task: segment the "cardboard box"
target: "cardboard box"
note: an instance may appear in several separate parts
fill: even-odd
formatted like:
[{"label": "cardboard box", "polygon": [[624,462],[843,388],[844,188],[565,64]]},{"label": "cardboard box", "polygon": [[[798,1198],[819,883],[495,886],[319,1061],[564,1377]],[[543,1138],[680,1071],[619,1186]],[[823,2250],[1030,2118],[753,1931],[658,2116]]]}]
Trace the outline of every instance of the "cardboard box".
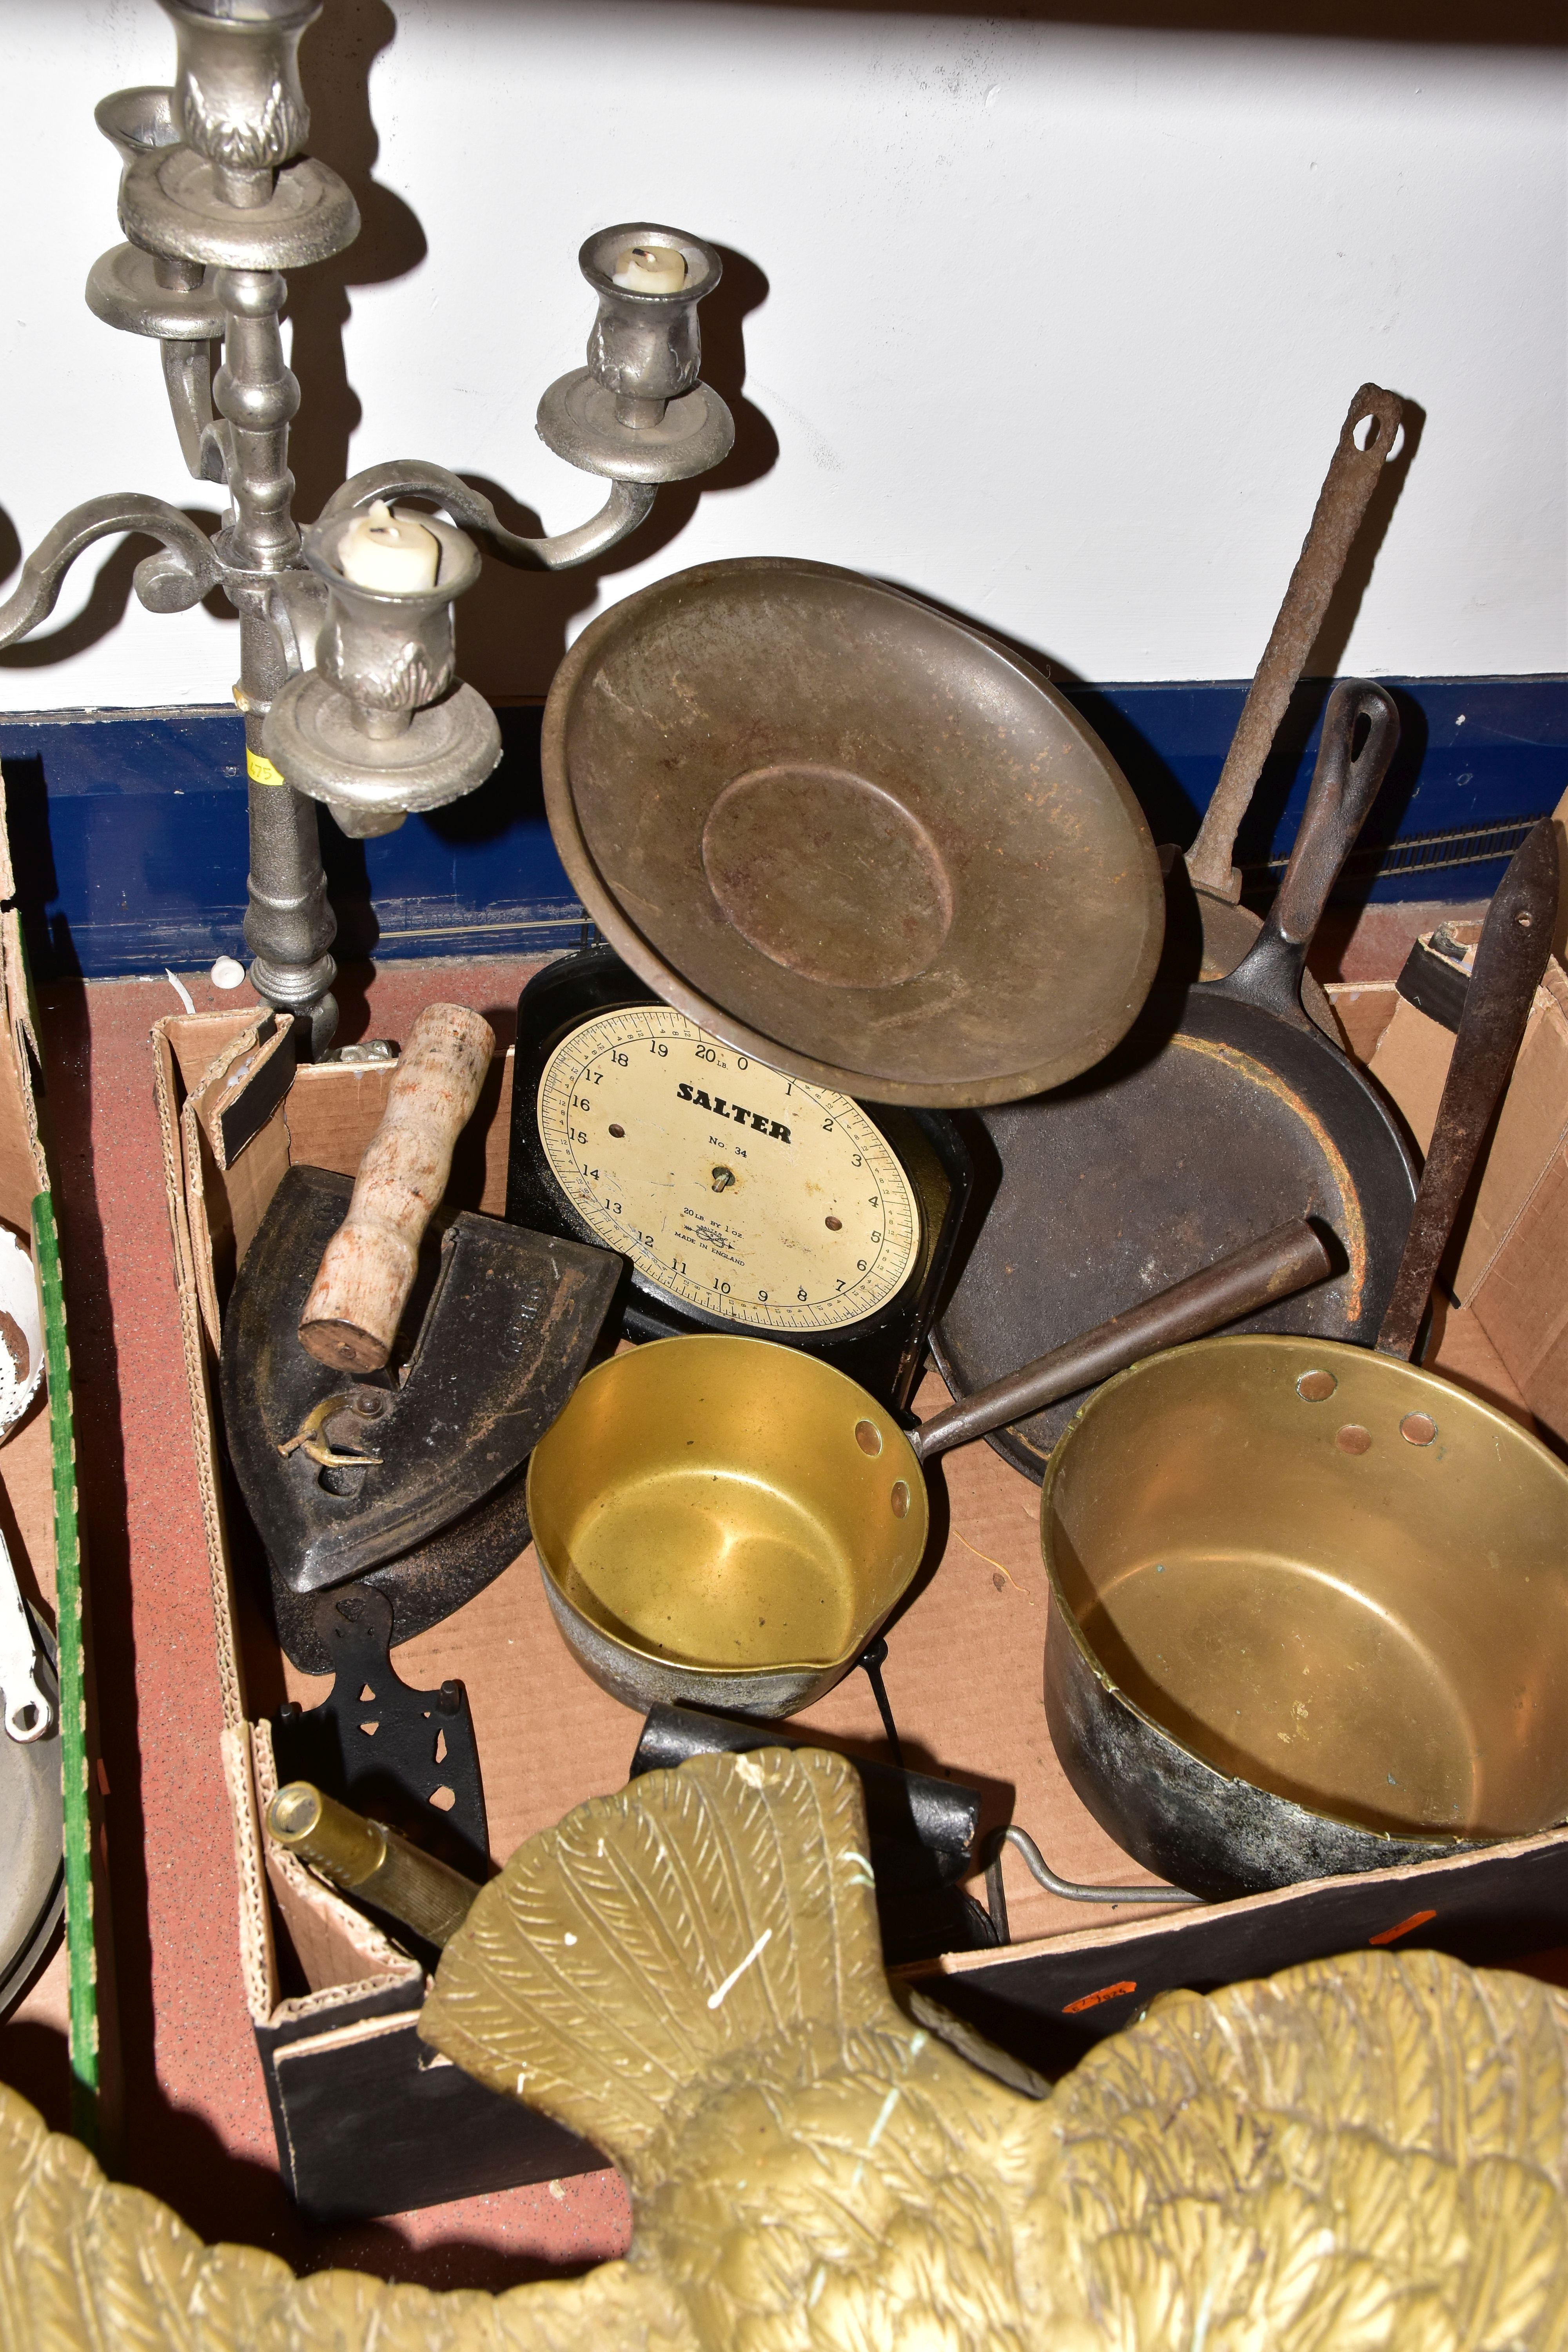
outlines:
[{"label": "cardboard box", "polygon": [[[258,1813],[274,1783],[267,1718],[286,1696],[311,1705],[327,1688],[285,1664],[268,1628],[259,1549],[225,1479],[214,1392],[214,1345],[226,1283],[289,1160],[351,1171],[379,1117],[390,1073],[375,1066],[302,1067],[281,1093],[264,1023],[221,1013],[161,1022],[154,1041],[196,1443],[208,1528],[228,1771],[240,1867],[242,1965],[288,2183],[318,2215],[384,2211],[595,2166],[595,2151],[432,2058],[413,2031],[423,1991],[419,1970],[349,1905],[288,1858],[263,1853]],[[1552,1833],[1456,1861],[1331,1882],[1196,1910],[1163,1913],[1135,1899],[1092,1911],[1042,1891],[1009,1853],[1005,1871],[1013,1946],[925,1965],[946,1998],[1034,2063],[1059,2066],[1165,1984],[1215,1983],[1371,1942],[1427,1942],[1491,1958],[1568,1941],[1568,1835]],[[980,1443],[944,1458],[934,1515],[948,1527],[944,1556],[893,1628],[885,1679],[910,1765],[982,1790],[984,1831],[1013,1820],[1031,1832],[1056,1870],[1072,1880],[1118,1887],[1151,1883],[1091,1819],[1066,1782],[1046,1727],[1041,1675],[1047,1600],[1037,1539],[1038,1490]],[[460,1675],[473,1708],[496,1861],[583,1800],[624,1786],[642,1724],[583,1674],[553,1629],[531,1551],[452,1618],[393,1654],[404,1678],[424,1687]],[[503,1200],[510,1064],[498,1067],[455,1166],[449,1204],[496,1212]],[[793,1724],[848,1750],[886,1759],[880,1724],[865,1676],[855,1675]],[[1461,1325],[1489,1379],[1507,1382],[1472,1327]],[[944,1400],[933,1376],[918,1401],[927,1413]]]}]

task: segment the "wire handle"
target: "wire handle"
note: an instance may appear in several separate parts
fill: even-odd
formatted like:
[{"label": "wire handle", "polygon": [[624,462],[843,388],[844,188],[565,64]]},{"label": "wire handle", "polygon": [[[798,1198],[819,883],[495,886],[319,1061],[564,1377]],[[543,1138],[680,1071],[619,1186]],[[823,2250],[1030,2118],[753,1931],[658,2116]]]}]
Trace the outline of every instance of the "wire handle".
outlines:
[{"label": "wire handle", "polygon": [[1011,1942],[1002,1867],[1005,1846],[1012,1845],[1039,1885],[1059,1897],[1077,1902],[1104,1905],[1133,1903],[1181,1906],[1196,1906],[1202,1899],[1185,1891],[1156,1883],[1134,1886],[1109,1886],[1074,1883],[1059,1876],[1046,1862],[1034,1840],[1015,1823],[994,1832],[984,1845],[988,1908],[1001,1945]]}]

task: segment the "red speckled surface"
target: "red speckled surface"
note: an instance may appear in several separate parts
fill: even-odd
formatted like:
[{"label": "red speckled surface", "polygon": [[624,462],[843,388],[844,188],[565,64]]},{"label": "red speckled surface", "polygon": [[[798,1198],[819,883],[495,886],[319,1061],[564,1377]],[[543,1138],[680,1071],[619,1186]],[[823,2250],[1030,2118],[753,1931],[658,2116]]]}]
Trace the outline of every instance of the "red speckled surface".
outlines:
[{"label": "red speckled surface", "polygon": [[[211,1656],[207,1578],[179,1337],[149,1039],[153,1021],[180,1008],[174,988],[157,980],[59,985],[41,997],[48,1142],[62,1234],[77,1405],[79,1477],[89,1554],[90,1628],[110,1790],[106,1809],[125,2104],[124,2147],[112,2168],[167,2200],[201,2234],[273,2249],[300,2270],[343,2264],[437,2286],[502,2286],[560,2266],[578,2268],[625,2251],[629,2210],[619,2178],[608,2171],[350,2227],[317,2230],[303,2222],[280,2186],[260,2073],[241,1993],[230,1827],[218,1757],[219,1709]],[[341,1040],[405,1034],[416,1012],[437,995],[473,1004],[510,1043],[517,993],[531,964],[496,960],[392,962],[342,976]],[[46,2000],[0,2032],[0,2076],[18,2083],[60,2128],[68,2123],[64,2045]],[[1322,941],[1313,961],[1324,978],[1391,979],[1433,908],[1371,908],[1349,935]],[[182,975],[198,1010],[238,1009],[249,991],[222,994],[204,972]]]},{"label": "red speckled surface", "polygon": [[[218,1755],[219,1706],[211,1661],[210,1601],[179,1334],[149,1039],[153,1021],[181,1008],[172,986],[159,980],[64,985],[42,996],[49,1150],[62,1233],[78,1423],[79,1471],[89,1554],[90,1624],[110,1790],[106,1811],[126,2109],[121,2176],[163,2198],[202,2235],[264,2245],[302,2270],[345,2265],[437,2286],[503,2286],[555,2266],[580,2267],[625,2251],[629,2214],[623,2184],[609,2171],[433,2208],[374,2223],[319,2230],[303,2222],[279,2181],[270,2121],[240,1983],[231,1833]],[[495,959],[478,965],[391,962],[377,972],[346,974],[340,1039],[405,1034],[417,1009],[438,995],[472,1003],[510,1043],[518,990],[532,965]],[[66,2126],[63,2048],[48,2049],[47,2027],[26,2026],[26,2069],[1,2066]],[[201,1012],[249,1003],[248,990],[223,995],[203,973],[182,975]]]}]

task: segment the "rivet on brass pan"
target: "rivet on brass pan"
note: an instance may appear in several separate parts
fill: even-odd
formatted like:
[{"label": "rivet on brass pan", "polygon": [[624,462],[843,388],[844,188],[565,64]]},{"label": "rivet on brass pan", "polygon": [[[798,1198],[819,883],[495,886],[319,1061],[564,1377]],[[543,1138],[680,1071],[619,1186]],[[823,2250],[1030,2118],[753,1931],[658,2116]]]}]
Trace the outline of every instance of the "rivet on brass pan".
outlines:
[{"label": "rivet on brass pan", "polygon": [[1413,1412],[1405,1416],[1400,1423],[1400,1434],[1412,1445],[1423,1447],[1432,1444],[1436,1434],[1436,1425],[1429,1416],[1421,1412]]},{"label": "rivet on brass pan", "polygon": [[877,1427],[868,1420],[862,1419],[856,1423],[855,1430],[856,1440],[862,1452],[870,1456],[879,1455],[882,1449],[882,1437]]},{"label": "rivet on brass pan", "polygon": [[1368,1431],[1361,1424],[1348,1423],[1342,1426],[1336,1433],[1335,1443],[1340,1451],[1352,1455],[1362,1455],[1369,1450],[1372,1441]]},{"label": "rivet on brass pan", "polygon": [[1314,1403],[1326,1401],[1334,1393],[1338,1384],[1335,1376],[1325,1370],[1316,1370],[1302,1373],[1296,1382],[1297,1392],[1303,1401]]},{"label": "rivet on brass pan", "polygon": [[894,1515],[900,1519],[907,1516],[910,1507],[910,1491],[906,1483],[900,1479],[892,1487],[890,1499]]}]

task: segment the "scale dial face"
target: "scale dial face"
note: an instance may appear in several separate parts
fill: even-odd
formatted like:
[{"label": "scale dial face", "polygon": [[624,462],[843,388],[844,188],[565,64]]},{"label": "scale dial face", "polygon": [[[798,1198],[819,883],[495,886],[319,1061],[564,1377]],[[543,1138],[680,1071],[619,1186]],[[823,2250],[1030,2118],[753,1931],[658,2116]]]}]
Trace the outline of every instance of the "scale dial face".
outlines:
[{"label": "scale dial face", "polygon": [[900,1294],[918,1263],[921,1241],[919,1204],[900,1159],[865,1111],[849,1098],[778,1072],[716,1042],[673,1008],[637,1004],[606,1012],[574,1029],[551,1054],[540,1081],[535,1111],[541,1143],[558,1186],[598,1241],[627,1256],[643,1281],[678,1303],[759,1333],[836,1331],[861,1322]]}]

